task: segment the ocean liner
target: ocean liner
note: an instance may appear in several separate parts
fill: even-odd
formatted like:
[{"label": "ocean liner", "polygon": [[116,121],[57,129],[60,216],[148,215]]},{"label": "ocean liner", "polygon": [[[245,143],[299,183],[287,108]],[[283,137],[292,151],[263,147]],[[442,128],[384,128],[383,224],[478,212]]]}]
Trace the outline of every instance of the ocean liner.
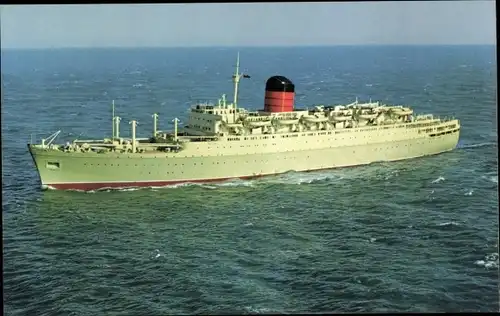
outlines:
[{"label": "ocean liner", "polygon": [[240,80],[249,76],[239,72],[239,53],[234,76],[234,93],[232,103],[223,94],[217,103],[199,103],[191,106],[187,123],[181,129],[175,117],[173,130],[166,131],[158,130],[158,115],[154,113],[150,138],[136,138],[136,120],[130,121],[131,137],[120,137],[120,117],[115,116],[113,100],[111,137],[98,140],[74,140],[65,144],[53,144],[60,130],[37,144],[27,144],[39,175],[42,188],[82,190],[134,187],[156,187],[188,182],[208,182],[279,174],[290,171],[308,171],[360,165],[376,162],[401,160],[442,153],[454,149],[458,143],[460,128],[459,120],[435,118],[432,114],[416,115],[409,106],[384,104],[380,102],[355,102],[342,105],[319,105],[304,109],[295,108],[295,84],[284,76],[271,76],[266,83],[263,109],[249,110],[238,106],[238,88]]}]

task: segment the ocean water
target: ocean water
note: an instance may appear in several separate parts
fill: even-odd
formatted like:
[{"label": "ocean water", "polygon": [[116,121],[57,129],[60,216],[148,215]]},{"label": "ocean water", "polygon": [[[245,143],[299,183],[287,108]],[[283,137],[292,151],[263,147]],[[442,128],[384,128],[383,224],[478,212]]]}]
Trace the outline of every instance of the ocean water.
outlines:
[{"label": "ocean water", "polygon": [[97,192],[41,191],[36,171],[26,147],[31,138],[39,139],[61,129],[60,142],[73,138],[100,138],[111,134],[111,100],[115,100],[117,114],[122,117],[121,135],[130,135],[129,120],[138,119],[138,136],[148,136],[152,129],[152,112],[160,113],[159,128],[171,129],[174,116],[185,122],[189,105],[196,101],[217,100],[223,92],[232,99],[231,77],[237,50],[230,48],[152,49],[125,49],[2,51],[2,184],[4,309],[6,315],[139,315],[326,312],[446,312],[499,311],[497,126],[495,46],[395,47],[240,48],[242,65],[251,78],[241,82],[240,105],[253,109],[262,108],[265,80],[272,75],[284,75],[296,83],[296,105],[351,103],[355,98],[411,105],[417,112],[458,117],[463,125],[458,149],[445,154],[399,162],[308,173],[291,173],[248,181],[232,181],[207,185],[179,185],[170,187]]}]

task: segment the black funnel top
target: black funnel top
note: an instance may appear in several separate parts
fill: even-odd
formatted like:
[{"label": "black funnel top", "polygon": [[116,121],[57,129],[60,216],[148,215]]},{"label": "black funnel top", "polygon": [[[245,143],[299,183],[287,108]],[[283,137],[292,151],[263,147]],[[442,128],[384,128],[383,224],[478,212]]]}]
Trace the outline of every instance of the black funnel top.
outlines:
[{"label": "black funnel top", "polygon": [[273,76],[268,79],[266,83],[266,91],[287,92],[294,92],[294,84],[287,78],[283,76]]}]

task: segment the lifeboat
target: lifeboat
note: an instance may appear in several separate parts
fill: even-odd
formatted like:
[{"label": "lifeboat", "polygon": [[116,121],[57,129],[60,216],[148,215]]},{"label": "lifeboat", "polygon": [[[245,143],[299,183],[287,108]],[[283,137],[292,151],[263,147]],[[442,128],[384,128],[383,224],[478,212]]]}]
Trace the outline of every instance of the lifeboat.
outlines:
[{"label": "lifeboat", "polygon": [[413,110],[409,109],[398,109],[393,112],[397,115],[404,116],[413,114]]},{"label": "lifeboat", "polygon": [[304,121],[311,123],[319,123],[323,122],[328,121],[328,117],[323,117],[309,116],[305,116],[303,117]]},{"label": "lifeboat", "polygon": [[371,113],[369,114],[360,114],[359,117],[360,118],[362,119],[369,120],[376,118],[378,114],[376,113]]},{"label": "lifeboat", "polygon": [[252,127],[258,127],[269,126],[271,125],[271,121],[269,120],[263,120],[261,121],[245,121],[246,124]]},{"label": "lifeboat", "polygon": [[240,123],[227,123],[224,125],[230,128],[241,128],[244,126]]},{"label": "lifeboat", "polygon": [[330,118],[334,121],[339,122],[345,121],[351,118],[347,116],[333,116]]},{"label": "lifeboat", "polygon": [[299,120],[300,119],[277,119],[276,122],[282,125],[289,125],[298,124]]}]

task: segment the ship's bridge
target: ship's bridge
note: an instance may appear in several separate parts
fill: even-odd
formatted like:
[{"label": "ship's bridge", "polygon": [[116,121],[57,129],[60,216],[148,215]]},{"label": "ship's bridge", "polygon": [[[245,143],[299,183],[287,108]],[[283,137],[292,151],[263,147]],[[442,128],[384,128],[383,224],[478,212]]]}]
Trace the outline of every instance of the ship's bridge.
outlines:
[{"label": "ship's bridge", "polygon": [[233,103],[227,103],[226,100],[225,95],[222,95],[222,98],[218,100],[218,104],[208,103],[199,103],[191,107],[188,119],[188,123],[185,127],[185,129],[188,134],[199,135],[215,135],[219,133],[220,125],[224,123],[234,124],[241,115],[249,112],[242,108],[236,108]]}]

